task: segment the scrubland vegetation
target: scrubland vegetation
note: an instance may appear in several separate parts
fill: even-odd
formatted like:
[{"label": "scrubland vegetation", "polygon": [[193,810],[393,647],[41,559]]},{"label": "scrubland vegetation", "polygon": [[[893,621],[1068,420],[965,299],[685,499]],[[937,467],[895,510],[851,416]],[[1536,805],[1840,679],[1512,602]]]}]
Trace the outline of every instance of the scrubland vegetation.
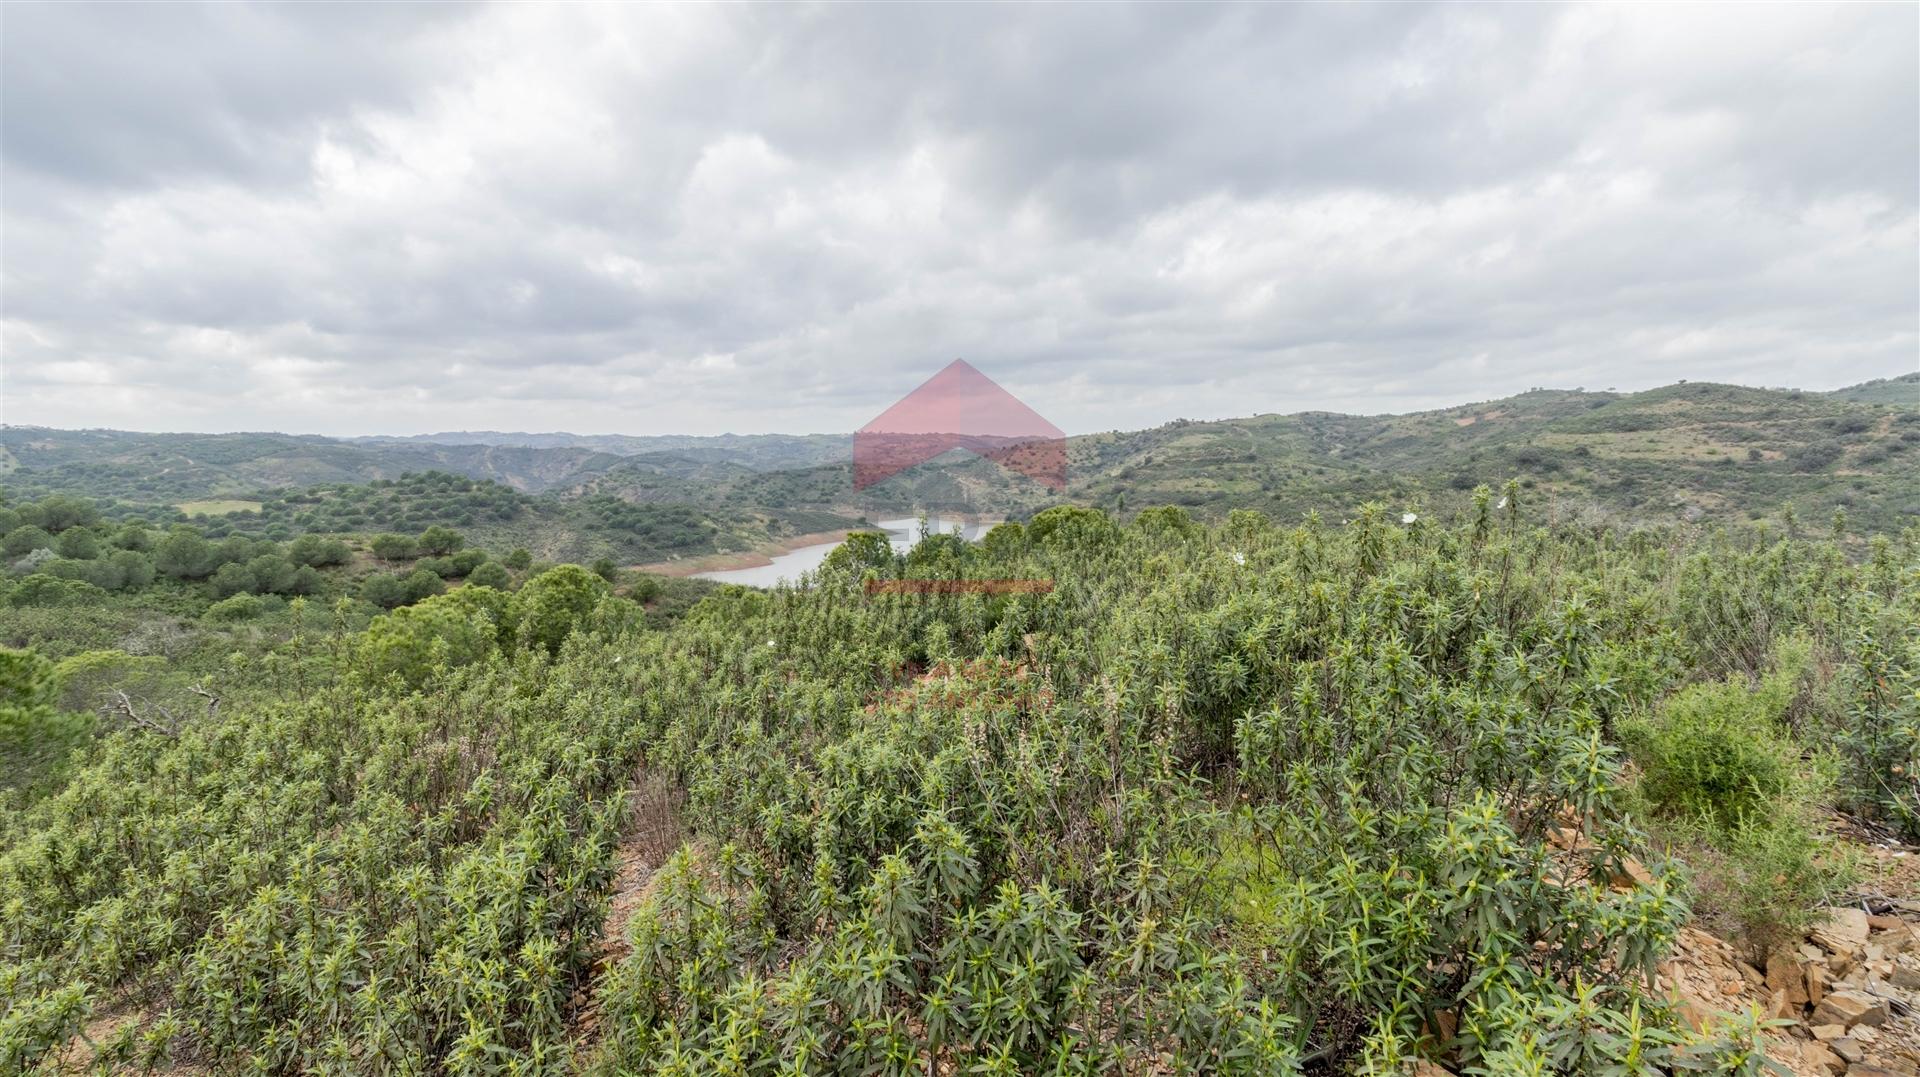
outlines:
[{"label": "scrubland vegetation", "polygon": [[[1346,524],[1236,512],[1210,525],[1161,508],[1117,520],[1093,509],[1055,508],[971,542],[933,535],[902,557],[881,542],[849,541],[803,586],[766,592],[727,587],[664,619],[581,567],[468,567],[464,585],[375,614],[326,564],[315,596],[283,599],[287,620],[219,661],[155,669],[141,656],[7,654],[0,663],[0,733],[20,749],[0,825],[0,1071],[32,1066],[77,1045],[127,1063],[190,1062],[265,1073],[1394,1073],[1425,1057],[1464,1073],[1762,1073],[1757,1018],[1696,1033],[1648,985],[1650,971],[1690,917],[1715,922],[1758,949],[1848,886],[1850,866],[1825,835],[1829,806],[1920,834],[1920,530],[1863,539],[1777,525],[1635,530],[1552,522],[1517,486],[1476,492],[1447,517],[1369,503]],[[1048,594],[869,594],[873,578],[1051,579]],[[156,539],[150,593],[155,603],[205,601],[226,566],[298,560],[291,547],[227,559],[194,582],[163,569]],[[7,615],[36,608],[20,591],[100,586],[42,566],[9,584]],[[461,552],[420,534],[388,551],[448,562]]]}]

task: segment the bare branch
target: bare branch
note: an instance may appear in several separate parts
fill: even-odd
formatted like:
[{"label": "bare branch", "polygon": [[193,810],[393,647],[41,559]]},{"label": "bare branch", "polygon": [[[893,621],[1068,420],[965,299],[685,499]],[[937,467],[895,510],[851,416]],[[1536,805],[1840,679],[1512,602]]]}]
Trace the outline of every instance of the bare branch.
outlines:
[{"label": "bare branch", "polygon": [[123,690],[115,689],[114,693],[116,708],[130,723],[153,732],[171,737],[177,735],[178,724],[164,707],[154,706],[169,720],[170,725],[164,726],[140,715],[128,694]]},{"label": "bare branch", "polygon": [[210,718],[214,717],[222,701],[220,697],[204,687],[196,685],[189,687],[191,691],[207,700],[207,716]]}]

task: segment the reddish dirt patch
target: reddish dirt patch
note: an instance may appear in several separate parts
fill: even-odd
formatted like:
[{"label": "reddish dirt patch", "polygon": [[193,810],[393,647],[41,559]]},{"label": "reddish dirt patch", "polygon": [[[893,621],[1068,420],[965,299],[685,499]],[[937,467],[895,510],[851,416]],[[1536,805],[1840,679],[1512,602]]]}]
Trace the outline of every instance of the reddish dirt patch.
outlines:
[{"label": "reddish dirt patch", "polygon": [[652,895],[659,867],[682,845],[685,835],[681,814],[685,793],[662,776],[642,770],[629,792],[627,833],[614,852],[615,870],[607,915],[603,921],[591,975],[579,984],[569,1004],[576,1058],[591,1058],[602,1037],[599,1017],[598,988],[610,972],[631,953],[627,926]]}]

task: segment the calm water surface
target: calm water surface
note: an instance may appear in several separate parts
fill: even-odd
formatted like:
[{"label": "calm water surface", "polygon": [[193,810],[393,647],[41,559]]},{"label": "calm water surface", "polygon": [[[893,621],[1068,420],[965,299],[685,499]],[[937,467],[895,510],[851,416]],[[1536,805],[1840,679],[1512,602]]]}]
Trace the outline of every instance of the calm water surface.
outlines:
[{"label": "calm water surface", "polygon": [[[793,582],[800,574],[817,569],[839,542],[830,542],[797,548],[772,558],[772,564],[747,568],[696,573],[695,578],[759,587],[771,587],[782,581]],[[880,521],[877,526],[888,533],[891,544],[897,552],[906,552],[919,540],[919,518],[907,518]],[[969,540],[979,539],[993,524],[965,524],[958,520],[929,516],[927,522],[929,533],[949,533],[957,529]]]}]

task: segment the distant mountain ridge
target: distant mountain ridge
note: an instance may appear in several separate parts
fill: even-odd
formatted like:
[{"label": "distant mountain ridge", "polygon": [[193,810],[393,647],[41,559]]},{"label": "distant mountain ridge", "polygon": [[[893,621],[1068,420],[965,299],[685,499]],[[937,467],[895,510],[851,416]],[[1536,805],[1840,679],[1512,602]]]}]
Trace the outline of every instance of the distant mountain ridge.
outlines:
[{"label": "distant mountain ridge", "polygon": [[1401,415],[1270,414],[1074,436],[1068,440],[1068,488],[1060,495],[975,457],[954,452],[855,495],[850,434],[646,436],[458,431],[417,436],[343,439],[270,433],[172,434],[0,427],[0,482],[162,505],[203,498],[237,498],[325,484],[368,483],[431,470],[496,482],[527,494],[564,498],[603,496],[638,505],[691,505],[721,517],[798,513],[818,520],[927,509],[1019,516],[1062,501],[1122,510],[1174,503],[1207,515],[1251,507],[1285,519],[1303,512],[1343,513],[1365,500],[1432,505],[1514,478],[1555,503],[1626,520],[1649,522],[1771,516],[1790,502],[1805,519],[1843,507],[1863,528],[1890,528],[1920,517],[1920,374],[1907,374],[1824,393],[1692,382],[1632,393],[1537,390],[1502,399]]},{"label": "distant mountain ridge", "polygon": [[609,434],[587,435],[559,432],[454,431],[402,436],[366,436],[338,439],[355,444],[398,446],[485,446],[551,449],[579,449],[622,456],[636,456],[656,453],[695,452],[762,466],[804,466],[847,453],[852,441],[852,434],[815,434],[627,435]]}]

